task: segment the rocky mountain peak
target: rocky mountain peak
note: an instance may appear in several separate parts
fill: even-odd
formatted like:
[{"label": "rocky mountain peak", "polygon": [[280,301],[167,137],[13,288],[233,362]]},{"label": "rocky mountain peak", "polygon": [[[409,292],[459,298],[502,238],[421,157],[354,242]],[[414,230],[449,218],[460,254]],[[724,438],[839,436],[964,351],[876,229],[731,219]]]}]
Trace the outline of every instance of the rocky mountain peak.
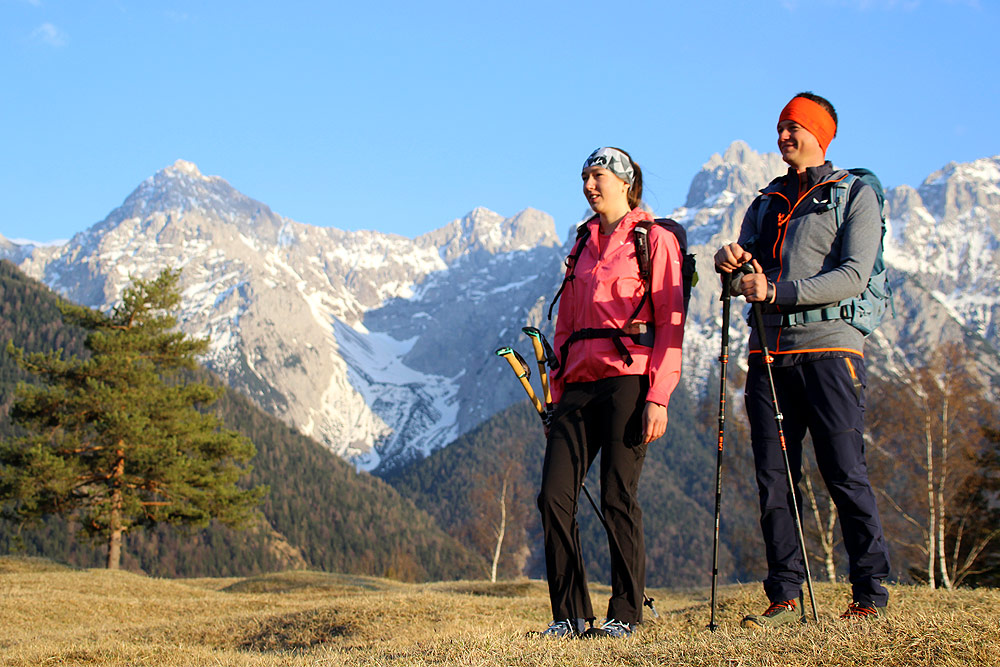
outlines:
[{"label": "rocky mountain peak", "polygon": [[951,163],[928,176],[918,190],[928,211],[938,218],[948,218],[956,216],[958,212],[972,208],[987,208],[1000,207],[1000,155],[989,158],[982,158],[969,163]]},{"label": "rocky mountain peak", "polygon": [[179,158],[174,164],[161,170],[166,175],[170,176],[175,175],[179,175],[206,180],[210,180],[203,176],[196,164]]},{"label": "rocky mountain peak", "polygon": [[247,229],[240,229],[252,236],[275,237],[283,222],[266,205],[247,196],[237,190],[221,177],[204,175],[194,163],[181,159],[162,169],[141,183],[105,220],[89,230],[87,234],[100,236],[128,221],[139,221],[143,227],[152,224],[157,227],[192,216],[202,219],[213,219],[222,223],[238,225]]},{"label": "rocky mountain peak", "polygon": [[482,207],[477,207],[461,218],[453,221],[443,227],[418,237],[415,241],[422,247],[434,247],[439,249],[442,258],[447,264],[474,251],[485,251],[491,254],[531,249],[540,246],[548,247],[560,244],[552,216],[529,207],[509,219]]},{"label": "rocky mountain peak", "polygon": [[[72,300],[101,309],[117,300],[130,275],[149,276],[162,266],[184,266],[181,326],[187,332],[213,341],[205,363],[224,380],[279,417],[362,466],[389,469],[442,446],[502,408],[525,397],[491,350],[512,344],[529,351],[520,330],[525,324],[546,327],[544,308],[560,282],[565,254],[551,217],[530,207],[510,217],[480,207],[417,239],[371,232],[347,232],[284,220],[219,177],[203,175],[195,164],[181,160],[149,177],[105,221],[78,235],[65,248],[31,248],[19,265]],[[887,190],[893,231],[885,257],[899,280],[898,320],[873,337],[888,351],[906,334],[905,354],[918,355],[940,331],[945,318],[995,346],[1000,334],[997,275],[1000,216],[1000,157],[948,166],[928,179],[919,191],[904,187]],[[744,213],[759,189],[787,169],[777,154],[759,154],[739,140],[707,161],[692,183],[686,206],[671,215],[685,226],[703,278],[691,295],[684,346],[685,386],[704,387],[714,371],[720,333],[718,290],[711,259],[720,244],[735,240]],[[934,333],[910,326],[909,312],[934,312]],[[927,211],[922,196],[955,208],[955,215],[935,216]],[[733,337],[732,359],[742,358],[741,335]],[[745,324],[735,314],[733,325],[745,332]]]},{"label": "rocky mountain peak", "polygon": [[785,172],[787,168],[778,155],[773,153],[762,154],[755,152],[745,141],[737,140],[732,143],[723,154],[713,154],[692,180],[684,207],[691,208],[717,205],[719,197],[724,197],[727,192],[733,194],[756,190],[777,176]]}]

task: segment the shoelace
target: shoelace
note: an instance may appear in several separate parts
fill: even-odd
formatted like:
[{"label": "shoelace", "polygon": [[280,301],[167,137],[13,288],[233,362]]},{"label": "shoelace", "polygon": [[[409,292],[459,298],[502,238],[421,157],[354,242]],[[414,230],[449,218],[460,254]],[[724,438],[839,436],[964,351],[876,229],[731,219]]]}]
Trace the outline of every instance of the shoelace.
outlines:
[{"label": "shoelace", "polygon": [[631,634],[632,630],[629,624],[613,619],[612,619],[605,622],[600,628],[615,636]]},{"label": "shoelace", "polygon": [[572,622],[568,620],[554,621],[549,625],[549,627],[541,634],[546,635],[560,636],[566,634],[575,634]]},{"label": "shoelace", "polygon": [[770,616],[775,613],[786,610],[793,611],[795,610],[796,604],[794,600],[786,600],[788,601],[772,602],[763,615],[766,616]]},{"label": "shoelace", "polygon": [[846,612],[841,615],[841,618],[859,617],[878,616],[878,611],[874,607],[866,606],[860,603],[851,602]]}]

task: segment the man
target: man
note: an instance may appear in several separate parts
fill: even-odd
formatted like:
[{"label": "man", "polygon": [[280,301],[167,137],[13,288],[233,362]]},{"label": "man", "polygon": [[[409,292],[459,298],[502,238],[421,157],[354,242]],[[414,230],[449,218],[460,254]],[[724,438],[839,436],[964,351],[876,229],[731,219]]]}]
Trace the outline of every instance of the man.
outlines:
[{"label": "man", "polygon": [[874,190],[857,180],[852,184],[839,228],[832,204],[831,184],[850,177],[826,160],[826,151],[837,130],[837,115],[829,101],[811,93],[798,93],[779,115],[777,144],[789,172],[773,181],[751,205],[744,218],[738,241],[722,247],[715,255],[716,269],[728,274],[750,261],[755,271],[734,282],[733,293],[763,304],[764,332],[752,325],[745,399],[750,425],[768,569],[763,588],[771,604],[762,614],[746,616],[740,625],[749,628],[763,628],[804,620],[803,610],[798,607],[804,573],[768,378],[761,356],[760,335],[766,336],[789,461],[796,487],[801,477],[802,441],[808,428],[814,444],[817,463],[838,512],[848,557],[853,601],[841,618],[877,617],[883,614],[889,594],[881,583],[889,574],[888,552],[866,466],[863,442],[865,369],[863,356],[864,334],[845,320],[803,316],[861,294],[868,282],[882,235],[880,208]]}]

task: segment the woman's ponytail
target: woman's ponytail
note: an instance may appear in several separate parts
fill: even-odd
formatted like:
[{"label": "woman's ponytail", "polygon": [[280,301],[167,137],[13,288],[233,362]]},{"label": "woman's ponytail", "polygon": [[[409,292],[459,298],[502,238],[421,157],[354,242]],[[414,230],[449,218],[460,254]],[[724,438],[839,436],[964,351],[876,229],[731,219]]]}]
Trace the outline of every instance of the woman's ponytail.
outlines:
[{"label": "woman's ponytail", "polygon": [[634,209],[642,204],[643,187],[641,167],[633,160],[629,153],[619,148],[613,147],[617,150],[624,154],[630,161],[634,171],[633,177],[633,181],[628,191],[627,198],[630,209]]}]

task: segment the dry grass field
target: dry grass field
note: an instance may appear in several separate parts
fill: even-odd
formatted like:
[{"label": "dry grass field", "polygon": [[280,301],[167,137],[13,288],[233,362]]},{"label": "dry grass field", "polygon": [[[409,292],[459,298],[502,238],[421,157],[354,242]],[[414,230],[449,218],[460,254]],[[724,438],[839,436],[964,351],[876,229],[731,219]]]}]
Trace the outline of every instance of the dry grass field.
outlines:
[{"label": "dry grass field", "polygon": [[[345,665],[384,666],[425,665],[598,666],[692,665],[718,667],[845,665],[1000,666],[1000,590],[946,592],[898,586],[892,588],[892,613],[882,620],[845,622],[835,618],[849,600],[847,585],[817,584],[821,622],[763,633],[740,630],[738,622],[745,613],[762,610],[764,600],[757,584],[722,589],[718,632],[708,632],[707,590],[690,592],[651,591],[661,615],[627,640],[545,640],[524,635],[547,625],[547,596],[543,582],[455,582],[408,584],[374,578],[299,571],[250,578],[164,580],[123,572],[70,569],[45,561],[0,557],[0,666],[254,666]],[[607,588],[592,586],[596,609],[605,605]]]}]

